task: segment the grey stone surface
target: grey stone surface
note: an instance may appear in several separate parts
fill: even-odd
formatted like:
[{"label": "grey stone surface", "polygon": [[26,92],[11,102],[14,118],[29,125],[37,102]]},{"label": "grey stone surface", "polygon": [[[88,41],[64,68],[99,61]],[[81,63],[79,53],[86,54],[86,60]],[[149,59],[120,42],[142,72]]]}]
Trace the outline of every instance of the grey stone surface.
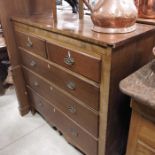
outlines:
[{"label": "grey stone surface", "polygon": [[143,67],[120,82],[120,88],[122,92],[130,96],[137,101],[142,104],[154,110],[155,110],[155,60],[152,61]]},{"label": "grey stone surface", "polygon": [[27,116],[21,117],[18,111],[18,107],[17,100],[15,95],[15,91],[13,89],[8,91],[7,91],[5,96],[1,96],[0,99],[0,155],[80,155],[82,154],[75,149],[75,148],[68,144],[66,140],[65,140],[62,135],[61,137],[58,132],[51,128],[42,118],[38,113],[34,117],[30,112]]}]

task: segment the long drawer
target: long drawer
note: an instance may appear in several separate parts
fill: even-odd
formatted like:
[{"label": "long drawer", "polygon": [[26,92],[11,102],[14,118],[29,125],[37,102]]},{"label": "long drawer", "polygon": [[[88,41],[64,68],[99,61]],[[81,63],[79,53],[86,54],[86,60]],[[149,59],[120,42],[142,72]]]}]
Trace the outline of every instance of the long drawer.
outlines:
[{"label": "long drawer", "polygon": [[97,58],[84,53],[77,51],[79,52],[72,51],[68,49],[64,48],[59,45],[56,45],[52,43],[47,43],[47,49],[48,59],[60,65],[69,69],[82,75],[87,77],[88,78],[97,82],[100,82],[101,63],[101,58]]},{"label": "long drawer", "polygon": [[43,40],[35,36],[34,36],[20,32],[17,32],[16,30],[15,34],[16,40],[18,47],[21,47],[34,53],[46,58],[47,57],[46,52],[45,44],[45,40]]},{"label": "long drawer", "polygon": [[39,74],[50,81],[55,84],[62,89],[66,91],[70,94],[77,98],[77,99],[82,101],[82,102],[96,110],[99,110],[99,87],[97,86],[84,81],[77,77],[73,75],[72,75],[64,70],[47,61],[27,52],[23,50],[21,52],[22,61],[23,65]]},{"label": "long drawer", "polygon": [[24,74],[27,85],[29,85],[34,90],[42,96],[44,97],[52,103],[58,108],[71,118],[73,120],[76,122],[85,129],[91,134],[97,138],[98,136],[98,115],[91,111],[92,110],[87,109],[81,105],[77,103],[73,100],[65,95],[59,90],[55,88],[49,83],[45,81],[33,73],[25,69],[22,70],[24,70]]},{"label": "long drawer", "polygon": [[30,89],[28,91],[31,101],[32,105],[40,112],[47,121],[58,128],[64,135],[69,142],[79,148],[85,153],[91,155],[97,155],[97,149],[98,141],[95,140],[89,135],[85,132],[62,113],[58,110],[53,107],[50,103],[46,101],[39,95]]}]

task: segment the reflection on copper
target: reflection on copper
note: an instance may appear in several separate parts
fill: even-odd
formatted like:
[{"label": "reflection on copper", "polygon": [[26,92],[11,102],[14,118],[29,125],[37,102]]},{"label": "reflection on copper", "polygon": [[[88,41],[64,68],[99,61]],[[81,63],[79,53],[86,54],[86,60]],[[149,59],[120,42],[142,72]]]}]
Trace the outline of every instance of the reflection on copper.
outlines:
[{"label": "reflection on copper", "polygon": [[137,0],[138,2],[139,17],[144,18],[151,18],[149,19],[154,18],[155,18],[155,0]]},{"label": "reflection on copper", "polygon": [[[102,19],[99,21],[98,21],[94,19],[93,20],[95,25],[98,26],[108,28],[120,28],[129,27],[135,24],[136,20],[135,18],[130,18],[116,17],[112,17],[110,18],[106,18]],[[94,18],[94,17],[95,16],[91,17]]]}]

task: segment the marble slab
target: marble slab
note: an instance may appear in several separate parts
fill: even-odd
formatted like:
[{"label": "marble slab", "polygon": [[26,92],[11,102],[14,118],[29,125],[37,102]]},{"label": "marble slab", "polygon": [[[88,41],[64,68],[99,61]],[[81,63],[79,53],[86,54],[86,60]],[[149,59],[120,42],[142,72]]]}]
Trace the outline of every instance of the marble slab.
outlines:
[{"label": "marble slab", "polygon": [[149,63],[132,74],[120,82],[120,87],[121,91],[129,96],[130,96],[137,101],[146,107],[147,107],[155,111],[155,59]]}]

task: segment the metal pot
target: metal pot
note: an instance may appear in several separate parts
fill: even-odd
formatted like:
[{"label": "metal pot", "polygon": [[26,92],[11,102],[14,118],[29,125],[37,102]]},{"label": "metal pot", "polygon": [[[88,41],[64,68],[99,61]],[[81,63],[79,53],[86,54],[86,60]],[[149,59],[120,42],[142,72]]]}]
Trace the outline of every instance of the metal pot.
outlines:
[{"label": "metal pot", "polygon": [[91,12],[91,18],[94,25],[93,30],[98,32],[109,33],[125,33],[130,32],[135,30],[136,28],[135,24],[138,12],[134,2],[134,0],[100,0],[96,3],[94,7],[93,7],[89,4],[87,0],[83,0],[83,2],[84,2]]},{"label": "metal pot", "polygon": [[155,0],[136,0],[136,2],[138,5],[137,4],[138,8],[138,11],[139,17],[144,18],[148,18],[153,19],[154,18],[155,20]]}]

